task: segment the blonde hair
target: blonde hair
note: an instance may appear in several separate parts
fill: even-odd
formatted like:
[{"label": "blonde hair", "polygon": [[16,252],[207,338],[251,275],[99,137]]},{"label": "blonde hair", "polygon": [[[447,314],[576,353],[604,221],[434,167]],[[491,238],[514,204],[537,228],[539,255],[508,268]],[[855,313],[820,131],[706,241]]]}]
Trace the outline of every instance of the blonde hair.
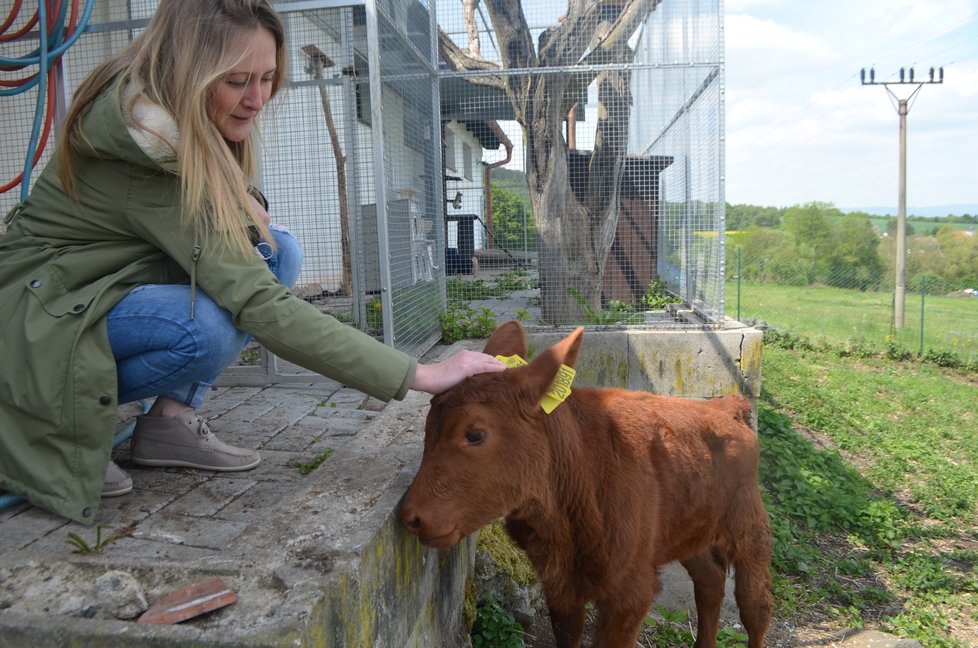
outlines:
[{"label": "blonde hair", "polygon": [[120,52],[97,67],[77,89],[65,119],[58,160],[61,183],[70,195],[74,189],[72,168],[80,142],[85,138],[80,125],[86,108],[120,75],[139,91],[132,101],[142,96],[167,110],[175,119],[179,132],[176,155],[180,178],[184,226],[194,227],[199,237],[213,233],[228,250],[246,253],[253,249],[241,212],[245,211],[264,238],[274,245],[274,241],[248,199],[248,187],[257,175],[256,133],[240,142],[227,142],[206,112],[213,86],[239,62],[231,57],[232,45],[241,34],[263,26],[275,36],[276,64],[271,93],[273,98],[284,83],[287,63],[283,23],[269,0],[162,0],[145,31]]}]

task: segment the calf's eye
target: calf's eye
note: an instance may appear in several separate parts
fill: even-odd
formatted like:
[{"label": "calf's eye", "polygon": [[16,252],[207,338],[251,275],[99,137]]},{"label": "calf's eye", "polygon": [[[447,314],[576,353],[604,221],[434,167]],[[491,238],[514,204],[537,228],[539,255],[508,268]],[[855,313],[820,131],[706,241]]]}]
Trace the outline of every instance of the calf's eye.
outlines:
[{"label": "calf's eye", "polygon": [[482,443],[485,439],[486,433],[481,430],[470,430],[465,433],[465,440],[467,444],[472,445],[477,445]]}]

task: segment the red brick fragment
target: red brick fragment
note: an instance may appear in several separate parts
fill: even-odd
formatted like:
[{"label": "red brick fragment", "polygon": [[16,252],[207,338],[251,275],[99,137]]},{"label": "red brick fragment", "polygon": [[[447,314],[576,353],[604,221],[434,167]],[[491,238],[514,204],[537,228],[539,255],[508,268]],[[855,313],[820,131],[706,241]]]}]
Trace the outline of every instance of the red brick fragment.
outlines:
[{"label": "red brick fragment", "polygon": [[160,599],[136,620],[140,623],[174,624],[226,606],[236,602],[238,596],[218,577],[214,577],[174,591]]}]

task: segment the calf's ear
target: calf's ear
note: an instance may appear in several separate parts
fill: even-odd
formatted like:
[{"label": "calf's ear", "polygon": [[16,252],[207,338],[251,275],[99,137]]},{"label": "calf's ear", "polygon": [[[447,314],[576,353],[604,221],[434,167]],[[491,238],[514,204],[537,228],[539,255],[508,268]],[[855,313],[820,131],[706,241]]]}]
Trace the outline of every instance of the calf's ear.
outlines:
[{"label": "calf's ear", "polygon": [[515,355],[525,359],[527,354],[527,343],[524,329],[518,320],[511,320],[497,327],[487,342],[483,352],[492,355],[510,356]]},{"label": "calf's ear", "polygon": [[574,368],[582,342],[584,327],[578,327],[574,332],[536,357],[527,368],[522,368],[521,371],[526,371],[531,381],[537,384],[545,391],[549,387],[559,371],[561,364]]},{"label": "calf's ear", "polygon": [[552,348],[558,349],[558,353],[562,353],[561,363],[570,367],[575,367],[581,345],[584,332],[584,326],[579,326],[572,333],[559,343]]}]

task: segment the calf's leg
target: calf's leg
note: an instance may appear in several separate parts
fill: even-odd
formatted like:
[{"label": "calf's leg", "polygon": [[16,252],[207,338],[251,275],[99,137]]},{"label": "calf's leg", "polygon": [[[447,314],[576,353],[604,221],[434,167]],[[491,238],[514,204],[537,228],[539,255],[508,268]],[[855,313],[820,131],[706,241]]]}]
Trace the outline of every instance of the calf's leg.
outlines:
[{"label": "calf's leg", "polygon": [[583,604],[576,608],[568,611],[561,611],[551,607],[549,612],[556,648],[579,648],[585,624],[585,609]]},{"label": "calf's leg", "polygon": [[632,601],[605,601],[597,604],[598,612],[598,621],[593,648],[632,648],[636,646],[644,618],[648,615],[652,602],[652,596],[646,601],[642,602]]},{"label": "calf's leg", "polygon": [[746,500],[745,513],[736,518],[741,525],[736,535],[731,560],[735,570],[735,595],[742,622],[749,638],[749,648],[762,648],[770,623],[772,604],[771,592],[772,582],[770,567],[773,540],[769,518],[758,493],[755,489]]},{"label": "calf's leg", "polygon": [[735,596],[740,613],[740,617],[749,638],[748,648],[763,648],[764,638],[769,628],[772,604],[770,592],[771,579],[767,562],[757,560],[744,560],[735,563]]},{"label": "calf's leg", "polygon": [[695,648],[715,648],[721,608],[724,595],[726,576],[726,568],[717,558],[711,549],[680,562],[693,580],[695,601],[697,612],[697,631]]}]

